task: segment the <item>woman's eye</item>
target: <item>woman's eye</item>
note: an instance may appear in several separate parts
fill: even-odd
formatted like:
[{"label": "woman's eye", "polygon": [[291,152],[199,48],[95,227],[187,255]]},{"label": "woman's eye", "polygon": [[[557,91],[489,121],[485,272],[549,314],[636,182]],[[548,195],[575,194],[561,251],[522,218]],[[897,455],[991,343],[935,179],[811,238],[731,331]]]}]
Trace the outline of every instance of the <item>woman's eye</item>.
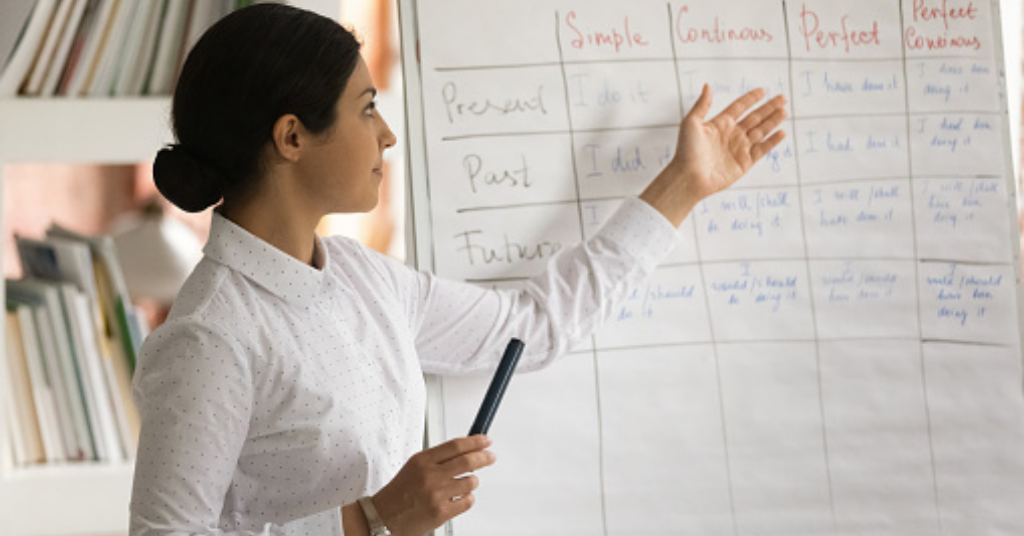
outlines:
[{"label": "woman's eye", "polygon": [[376,100],[372,100],[368,105],[365,110],[366,115],[373,115],[375,109],[376,109],[377,105]]}]

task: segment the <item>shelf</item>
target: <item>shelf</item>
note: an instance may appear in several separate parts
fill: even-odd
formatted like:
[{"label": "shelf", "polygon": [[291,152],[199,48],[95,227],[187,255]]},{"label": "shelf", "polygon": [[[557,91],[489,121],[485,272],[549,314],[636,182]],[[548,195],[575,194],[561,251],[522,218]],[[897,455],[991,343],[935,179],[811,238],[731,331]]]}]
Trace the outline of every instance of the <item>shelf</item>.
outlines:
[{"label": "shelf", "polygon": [[17,125],[17,128],[0,128],[0,163],[41,163],[45,162],[126,164],[152,160],[159,148],[173,140],[169,126],[170,99],[166,97],[125,99],[29,99],[0,99],[0,125]]},{"label": "shelf", "polygon": [[[126,99],[0,99],[0,178],[6,163],[81,163],[132,164],[152,160],[159,148],[173,140],[169,126],[170,98]],[[18,468],[0,466],[0,533],[4,536],[92,536],[100,534],[127,535],[133,468],[132,462],[116,463],[77,463]]]},{"label": "shelf", "polygon": [[18,469],[0,476],[0,528],[5,536],[67,536],[81,534],[127,534],[129,513],[128,506],[130,498],[133,467],[129,461],[115,464],[69,464]]},{"label": "shelf", "polygon": [[[7,163],[69,163],[132,164],[151,161],[161,147],[173,141],[170,126],[170,97],[136,98],[0,98],[0,180]],[[133,470],[132,462],[113,464],[67,464],[16,469],[5,466],[0,459],[0,536],[86,536],[127,534]],[[338,19],[341,5],[337,0],[294,0],[292,4]],[[6,441],[5,432],[0,425],[0,441]],[[0,353],[4,349],[0,335]]]}]

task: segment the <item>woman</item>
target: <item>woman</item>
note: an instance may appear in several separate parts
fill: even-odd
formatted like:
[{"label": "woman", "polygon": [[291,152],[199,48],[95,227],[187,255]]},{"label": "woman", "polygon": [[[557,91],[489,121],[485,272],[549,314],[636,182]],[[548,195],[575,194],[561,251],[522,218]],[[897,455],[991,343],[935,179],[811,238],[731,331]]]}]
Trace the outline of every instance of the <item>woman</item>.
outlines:
[{"label": "woman", "polygon": [[681,126],[676,156],[639,197],[627,200],[596,237],[563,253],[522,292],[490,291],[421,274],[342,238],[321,239],[314,234],[317,223],[326,213],[368,211],[376,205],[383,153],[396,139],[374,107],[375,90],[354,37],[334,22],[314,14],[276,4],[261,4],[235,12],[211,27],[188,55],[173,98],[173,125],[178,143],[158,153],[153,174],[162,193],[181,208],[196,212],[223,200],[214,215],[204,258],[180,292],[167,322],[147,339],[135,378],[135,394],[143,421],[131,508],[132,534],[386,534],[421,535],[471,508],[478,479],[469,473],[495,462],[486,436],[460,438],[421,452],[425,394],[421,373],[469,373],[490,369],[510,336],[526,339],[523,369],[542,367],[588,334],[671,249],[679,225],[699,200],[729,186],[784,137],[774,130],[785,117],[780,96],[738,119],[764,95],[760,90],[740,98],[713,121],[703,121],[712,101],[707,87]]}]

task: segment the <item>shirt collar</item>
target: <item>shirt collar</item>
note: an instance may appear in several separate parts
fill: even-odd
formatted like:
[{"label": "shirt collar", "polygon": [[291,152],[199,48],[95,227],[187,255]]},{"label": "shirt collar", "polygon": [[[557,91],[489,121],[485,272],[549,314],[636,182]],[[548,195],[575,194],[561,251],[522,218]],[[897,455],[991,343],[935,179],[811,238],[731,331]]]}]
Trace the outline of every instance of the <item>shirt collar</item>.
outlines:
[{"label": "shirt collar", "polygon": [[218,210],[213,210],[212,220],[209,239],[204,249],[204,254],[213,260],[240,273],[282,299],[297,305],[309,305],[319,294],[329,262],[321,237],[315,235],[313,262],[319,269],[301,262],[259,238],[221,215]]}]

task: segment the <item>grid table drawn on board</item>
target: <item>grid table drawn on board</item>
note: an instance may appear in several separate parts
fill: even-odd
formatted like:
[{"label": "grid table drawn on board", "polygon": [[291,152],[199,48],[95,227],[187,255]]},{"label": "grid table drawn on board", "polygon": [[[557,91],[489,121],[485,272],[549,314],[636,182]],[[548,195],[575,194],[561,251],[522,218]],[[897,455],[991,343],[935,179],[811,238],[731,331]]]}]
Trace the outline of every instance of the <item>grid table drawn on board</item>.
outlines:
[{"label": "grid table drawn on board", "polygon": [[[485,528],[521,521],[529,511],[563,534],[624,534],[643,526],[709,534],[847,534],[890,523],[905,534],[967,534],[985,522],[1024,526],[1012,503],[1024,489],[992,468],[1024,477],[1021,459],[1007,448],[1021,438],[1017,285],[1010,185],[1006,176],[1005,123],[993,3],[872,0],[850,4],[826,1],[581,3],[533,1],[481,9],[467,0],[421,0],[418,5],[435,270],[441,275],[496,286],[517,286],[560,251],[594,234],[625,196],[637,194],[670,161],[680,121],[707,82],[715,92],[712,113],[757,86],[788,97],[787,139],[732,188],[702,201],[680,229],[679,245],[647,283],[636,289],[588,345],[543,373],[519,378],[503,410],[504,442],[521,454],[562,428],[541,409],[554,404],[581,415],[573,460],[532,458],[496,465],[471,516],[455,521],[457,532],[489,534]],[[445,412],[460,434],[483,380],[445,379]],[[564,487],[556,506],[530,499],[527,482]],[[648,407],[661,408],[657,422],[643,414]]]}]

